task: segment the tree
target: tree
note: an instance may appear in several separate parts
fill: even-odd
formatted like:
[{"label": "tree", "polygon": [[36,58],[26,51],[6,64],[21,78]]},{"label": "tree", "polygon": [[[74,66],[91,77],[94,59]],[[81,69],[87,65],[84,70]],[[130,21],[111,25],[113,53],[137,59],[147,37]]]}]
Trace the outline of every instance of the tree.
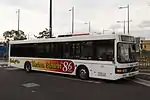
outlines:
[{"label": "tree", "polygon": [[49,31],[46,27],[45,30],[41,32],[40,31],[38,35],[40,36],[34,36],[37,38],[49,38],[50,37],[49,32]]},{"label": "tree", "polygon": [[27,38],[23,31],[21,30],[20,29],[18,33],[18,31],[13,31],[14,35],[14,40],[26,40]]},{"label": "tree", "polygon": [[12,31],[7,31],[3,33],[3,35],[5,39],[10,38],[14,37],[12,36],[14,35],[10,32]]},{"label": "tree", "polygon": [[14,40],[23,40],[27,39],[26,36],[22,30],[19,30],[19,32],[15,30],[10,30],[12,31],[7,31],[3,33],[3,35],[5,39],[10,39],[10,38]]}]

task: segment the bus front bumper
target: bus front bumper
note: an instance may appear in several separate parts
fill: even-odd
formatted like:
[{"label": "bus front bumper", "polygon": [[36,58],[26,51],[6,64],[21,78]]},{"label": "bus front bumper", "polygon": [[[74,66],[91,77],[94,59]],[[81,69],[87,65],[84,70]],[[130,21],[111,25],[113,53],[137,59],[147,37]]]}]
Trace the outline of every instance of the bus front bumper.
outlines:
[{"label": "bus front bumper", "polygon": [[118,80],[119,79],[131,77],[135,76],[139,74],[139,71],[135,71],[133,72],[121,74],[116,74],[116,75],[115,79]]},{"label": "bus front bumper", "polygon": [[136,71],[132,72],[123,74],[123,78],[136,76],[137,75],[139,74],[139,71]]}]

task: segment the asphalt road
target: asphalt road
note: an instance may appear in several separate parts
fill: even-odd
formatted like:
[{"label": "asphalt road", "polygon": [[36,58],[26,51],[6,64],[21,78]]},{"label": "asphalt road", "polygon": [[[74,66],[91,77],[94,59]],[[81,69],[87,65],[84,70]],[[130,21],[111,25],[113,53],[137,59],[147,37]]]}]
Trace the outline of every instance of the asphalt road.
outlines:
[{"label": "asphalt road", "polygon": [[84,81],[80,80],[73,77],[68,76],[64,76],[47,73],[39,72],[26,73],[25,71],[12,68],[5,68],[1,67],[0,70],[0,100],[150,100],[150,87],[145,85],[142,85],[131,80],[127,80],[125,79],[117,81],[93,80],[95,79]]}]

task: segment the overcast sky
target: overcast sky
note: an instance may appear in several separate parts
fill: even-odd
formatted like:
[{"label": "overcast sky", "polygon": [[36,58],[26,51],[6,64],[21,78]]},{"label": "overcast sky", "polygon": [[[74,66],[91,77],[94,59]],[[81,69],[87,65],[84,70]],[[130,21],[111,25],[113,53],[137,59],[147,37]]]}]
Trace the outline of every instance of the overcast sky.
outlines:
[{"label": "overcast sky", "polygon": [[[145,36],[149,38],[150,38],[150,5],[150,0],[53,0],[53,33],[56,35],[61,34],[65,34],[71,32],[71,12],[69,12],[69,10],[73,5],[75,8],[75,32],[79,33],[84,32],[88,32],[88,25],[84,24],[86,22],[91,21],[91,24],[92,32],[102,32],[102,29],[108,30],[112,30],[112,29],[117,32],[123,32],[123,24],[119,24],[115,21],[122,20],[126,20],[127,18],[127,12],[126,8],[121,10],[117,8],[120,6],[125,6],[130,3],[130,17],[132,21],[130,24],[131,26],[131,35],[138,36]],[[17,9],[21,9],[20,24],[20,29],[24,31],[26,34],[30,34],[31,35],[36,34],[49,26],[49,0],[0,0],[0,29],[1,37],[3,32],[13,29],[17,29],[17,12],[16,14]]]}]

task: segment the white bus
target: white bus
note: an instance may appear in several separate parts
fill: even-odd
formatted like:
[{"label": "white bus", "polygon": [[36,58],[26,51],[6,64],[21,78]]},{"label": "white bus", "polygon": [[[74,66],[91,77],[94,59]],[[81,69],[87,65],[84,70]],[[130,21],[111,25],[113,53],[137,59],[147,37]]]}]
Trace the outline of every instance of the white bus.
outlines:
[{"label": "white bus", "polygon": [[133,36],[123,35],[117,35],[111,34],[113,35],[87,35],[79,36],[75,35],[68,37],[61,37],[45,39],[26,40],[10,41],[9,46],[9,62],[10,66],[13,66],[24,69],[28,72],[32,70],[42,71],[54,73],[66,74],[71,75],[75,75],[81,79],[96,78],[102,79],[115,80],[128,77],[133,77],[138,74],[138,63],[136,60],[136,54],[134,37]]}]

